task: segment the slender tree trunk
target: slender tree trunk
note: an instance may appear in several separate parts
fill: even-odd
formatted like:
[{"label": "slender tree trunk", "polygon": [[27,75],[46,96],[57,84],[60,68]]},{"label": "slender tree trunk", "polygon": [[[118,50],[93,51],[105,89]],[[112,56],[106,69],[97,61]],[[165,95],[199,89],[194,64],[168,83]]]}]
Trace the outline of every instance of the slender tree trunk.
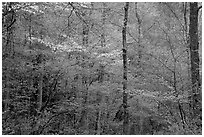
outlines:
[{"label": "slender tree trunk", "polygon": [[29,42],[29,46],[31,46],[32,42],[31,43],[32,33],[32,18],[31,20],[32,14],[30,14],[29,21],[29,31],[28,29],[29,33],[29,37],[30,41]]},{"label": "slender tree trunk", "polygon": [[104,130],[109,131],[110,125],[109,116],[110,118],[109,105],[109,97],[107,96],[105,96],[106,110],[107,110],[106,115],[106,129]]},{"label": "slender tree trunk", "polygon": [[[189,79],[191,79],[191,70],[190,59],[190,55],[189,40],[189,36],[188,31],[189,33],[188,29],[189,29],[188,25],[188,21],[187,8],[189,3],[185,2],[183,2],[183,17],[184,23],[183,32],[184,42],[187,49],[186,48],[187,64],[187,68],[188,72],[187,81],[189,81],[187,84],[191,85],[190,84],[190,82]],[[188,105],[188,109],[185,111],[184,110],[181,105],[182,104],[178,104],[179,106],[180,114],[183,114],[183,117],[186,123],[186,116],[188,115],[185,115],[185,113],[186,111],[189,115],[189,112],[190,108],[189,110],[190,105]]]},{"label": "slender tree trunk", "polygon": [[[83,33],[82,31],[83,35],[83,46],[88,47],[88,38],[89,30],[88,23],[83,22]],[[85,16],[86,13],[82,14]]]},{"label": "slender tree trunk", "polygon": [[183,35],[185,39],[184,39],[186,44],[187,42],[188,44],[188,26],[187,13],[187,2],[183,2],[183,12],[184,26],[183,30],[184,29],[183,31]]},{"label": "slender tree trunk", "polygon": [[126,2],[125,5],[124,10],[125,12],[124,17],[124,21],[122,33],[123,43],[123,104],[124,114],[123,129],[123,134],[126,135],[128,134],[128,117],[127,102],[127,91],[126,93],[127,87],[127,47],[126,43],[127,45],[126,38],[126,30],[128,19],[128,14],[129,2]]},{"label": "slender tree trunk", "polygon": [[199,51],[198,34],[198,3],[196,2],[192,2],[194,3],[190,3],[190,23],[189,28],[190,44],[190,48],[191,66],[191,74],[192,90],[190,94],[191,95],[190,102],[191,106],[191,110],[192,116],[195,116],[195,111],[197,108],[198,102],[201,95],[200,93],[201,81],[200,83],[199,65],[199,54],[198,49]]},{"label": "slender tree trunk", "polygon": [[[100,122],[101,118],[101,115],[102,111],[101,113],[102,109],[101,111],[104,101],[103,96],[99,94],[97,97],[98,103],[98,110],[96,114],[97,114],[97,118],[96,123],[97,121],[96,128],[97,135],[100,135],[101,133],[101,120]],[[104,77],[104,66],[101,64],[100,63],[99,70],[99,75],[98,73],[99,77],[98,79],[99,83],[103,83]]]},{"label": "slender tree trunk", "polygon": [[6,44],[8,56],[11,58],[13,58],[14,52],[14,42],[13,33],[15,26],[14,28],[15,19],[16,21],[15,12],[12,6],[15,4],[11,2],[9,2],[8,5],[7,5],[10,10],[8,15],[6,17],[6,22],[7,38],[7,42]]},{"label": "slender tree trunk", "polygon": [[141,38],[141,20],[139,15],[138,12],[137,1],[135,4],[135,14],[137,21],[138,25],[137,29],[138,27],[137,32],[138,30],[138,42],[137,40],[138,46],[138,58],[137,65],[140,69],[141,67],[141,63],[142,53]]},{"label": "slender tree trunk", "polygon": [[39,101],[38,109],[39,113],[42,107],[42,103],[43,89],[43,72],[44,70],[42,65],[40,69],[41,69],[41,71],[40,80],[38,85],[39,87],[38,86],[39,90]]},{"label": "slender tree trunk", "polygon": [[95,134],[100,135],[101,133],[101,121],[100,123],[101,116],[101,112],[100,107],[99,105],[99,109],[97,113],[97,122],[96,120],[97,124],[97,126],[96,124],[97,128],[96,131],[97,133]]},{"label": "slender tree trunk", "polygon": [[7,87],[6,95],[5,104],[4,111],[7,111],[9,109],[10,95],[10,90],[9,81],[9,77],[8,73],[9,75],[8,71],[9,72],[7,68],[7,72],[8,74],[6,76],[6,89]]},{"label": "slender tree trunk", "polygon": [[[83,109],[81,113],[80,124],[80,126],[84,126],[87,133],[88,131],[89,133],[88,129],[89,131],[88,124],[89,124],[88,122],[88,118],[87,114],[88,116],[87,106],[88,96],[87,79],[87,75],[83,75],[82,78],[82,89],[84,89],[83,94],[83,100],[82,105]],[[84,20],[83,21],[82,28],[83,26],[82,31],[82,42],[84,47],[88,47],[89,41],[88,42],[89,38],[89,22],[87,18],[87,15],[91,16],[90,15],[93,13],[90,11],[84,10],[82,14]],[[93,6],[93,3],[91,3],[91,6]]]},{"label": "slender tree trunk", "polygon": [[[84,21],[83,19],[82,30],[83,28],[82,32],[82,36],[83,38],[82,43],[83,41],[83,46],[88,47],[89,31],[90,24],[88,23],[90,23],[88,19],[87,20],[87,15],[90,16],[91,16],[92,12],[90,9],[90,11],[84,10],[82,14]],[[93,3],[91,3],[92,8],[93,7]]]},{"label": "slender tree trunk", "polygon": [[81,117],[79,122],[80,126],[80,127],[84,127],[84,128],[88,133],[88,119],[87,117],[88,113],[87,108],[88,94],[88,89],[86,84],[87,80],[86,75],[83,75],[82,78],[82,85],[83,93],[82,93],[83,95],[82,99],[83,97],[82,106],[83,110],[81,112]]},{"label": "slender tree trunk", "polygon": [[188,75],[187,79],[190,79],[191,77],[191,67],[190,62],[191,64],[190,59],[190,52],[189,43],[188,24],[187,11],[188,3],[187,2],[183,2],[183,15],[184,25],[183,32],[184,42],[187,47],[186,54],[187,52],[187,56],[188,68]]},{"label": "slender tree trunk", "polygon": [[[103,2],[102,18],[102,25],[101,40],[101,47],[105,47],[105,23],[106,11],[105,6],[106,8],[106,4],[107,3]],[[103,101],[103,99],[101,99],[102,101],[98,103],[98,110],[96,114],[97,114],[96,125],[96,134],[99,135],[101,134],[101,121],[100,123],[101,115],[101,108]],[[100,70],[99,75],[99,83],[102,83],[103,82],[104,72],[104,68],[101,64],[99,70]]]},{"label": "slender tree trunk", "polygon": [[102,17],[102,27],[101,40],[101,46],[104,47],[105,47],[105,27],[106,13],[106,8],[105,10],[106,6],[106,4],[107,3],[103,2],[103,6]]}]

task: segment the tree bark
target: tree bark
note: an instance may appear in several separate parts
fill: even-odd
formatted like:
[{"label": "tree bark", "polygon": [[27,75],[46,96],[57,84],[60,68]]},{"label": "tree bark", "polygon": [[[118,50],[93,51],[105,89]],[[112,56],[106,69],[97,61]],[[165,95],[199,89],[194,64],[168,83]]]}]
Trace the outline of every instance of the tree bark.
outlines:
[{"label": "tree bark", "polygon": [[101,47],[105,47],[106,43],[105,45],[105,28],[106,14],[106,4],[107,3],[103,2],[103,6],[102,17],[102,27],[101,40]]},{"label": "tree bark", "polygon": [[123,52],[123,102],[124,114],[123,129],[123,134],[126,135],[128,134],[128,117],[127,102],[127,91],[126,93],[127,85],[127,47],[126,43],[127,45],[126,38],[126,30],[128,19],[128,14],[129,2],[126,2],[124,9],[125,12],[124,17],[123,28],[122,32]]},{"label": "tree bark", "polygon": [[[88,41],[89,37],[88,39],[89,35],[89,25],[90,27],[89,21],[86,16],[87,15],[91,16],[92,12],[90,9],[90,11],[84,10],[82,13],[82,14],[84,21],[83,19],[82,30],[83,28],[82,33],[83,41],[82,39],[83,45],[83,46],[88,47]],[[93,3],[91,3],[91,7],[93,8]]]},{"label": "tree bark", "polygon": [[[88,40],[89,28],[87,24],[88,23],[83,22],[83,33],[82,31],[83,35],[83,46],[88,47]],[[84,17],[86,13],[83,13],[83,15]]]},{"label": "tree bark", "polygon": [[201,95],[200,93],[201,81],[200,83],[199,65],[199,54],[198,49],[199,51],[198,34],[198,3],[196,2],[192,2],[194,3],[190,3],[190,23],[189,27],[190,45],[190,49],[191,67],[191,74],[192,90],[190,94],[190,98],[191,110],[192,115],[195,116],[195,112],[198,100],[198,97],[199,99]]},{"label": "tree bark", "polygon": [[99,135],[101,134],[101,125],[100,121],[101,117],[101,112],[100,107],[99,105],[99,109],[96,114],[97,114],[97,116],[96,123],[97,121],[96,130],[96,134]]},{"label": "tree bark", "polygon": [[142,22],[140,17],[138,13],[137,1],[135,4],[135,14],[137,21],[138,25],[137,29],[138,33],[138,42],[137,40],[138,46],[138,58],[137,65],[140,69],[141,67],[141,63],[142,53],[141,38],[141,22]]},{"label": "tree bark", "polygon": [[[96,120],[96,134],[99,135],[101,134],[101,120],[100,122],[102,111],[101,111],[103,104],[103,96],[100,96],[100,94],[97,96],[98,100],[98,109],[96,115],[97,119]],[[98,73],[99,76],[98,81],[99,83],[103,83],[104,77],[104,67],[101,63],[99,67],[99,75]]]},{"label": "tree bark", "polygon": [[39,87],[38,86],[39,90],[39,105],[38,107],[39,113],[42,107],[42,103],[43,91],[43,72],[44,70],[42,65],[40,69],[41,69],[41,71],[40,80],[38,85]]},{"label": "tree bark", "polygon": [[[7,12],[9,13],[5,16],[5,22],[6,26],[5,24],[6,30],[6,41],[5,50],[6,56],[4,57],[13,59],[14,57],[14,43],[13,45],[14,39],[14,35],[13,37],[14,29],[14,24],[16,20],[15,16],[15,12],[13,8],[12,9],[12,5],[15,3],[9,2],[8,1],[7,8],[11,10]],[[8,110],[9,109],[10,101],[10,89],[9,74],[10,68],[8,67],[6,67],[6,89],[7,89],[6,93],[5,106],[5,110]],[[3,23],[2,25],[4,25]]]}]

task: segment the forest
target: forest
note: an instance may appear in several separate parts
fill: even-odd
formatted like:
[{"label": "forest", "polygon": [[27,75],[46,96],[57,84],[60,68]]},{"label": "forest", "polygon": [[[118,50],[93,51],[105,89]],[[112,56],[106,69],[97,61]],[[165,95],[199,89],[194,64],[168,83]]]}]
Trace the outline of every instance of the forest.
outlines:
[{"label": "forest", "polygon": [[202,50],[202,2],[91,2],[2,2],[2,109],[2,135],[202,135],[202,130]]}]

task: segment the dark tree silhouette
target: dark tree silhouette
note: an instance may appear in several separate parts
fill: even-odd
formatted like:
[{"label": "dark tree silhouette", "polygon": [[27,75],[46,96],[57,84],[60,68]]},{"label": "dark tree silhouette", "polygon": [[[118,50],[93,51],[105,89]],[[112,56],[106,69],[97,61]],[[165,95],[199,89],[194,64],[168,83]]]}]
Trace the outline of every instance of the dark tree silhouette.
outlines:
[{"label": "dark tree silhouette", "polygon": [[190,101],[191,107],[191,111],[193,116],[195,116],[198,104],[199,101],[198,101],[201,96],[200,92],[201,86],[199,70],[199,55],[198,48],[199,50],[198,35],[198,12],[199,8],[198,7],[198,3],[196,2],[192,2],[194,3],[190,3],[190,23],[189,28],[190,44],[190,48],[191,66],[191,76],[192,88]]},{"label": "dark tree silhouette", "polygon": [[126,2],[124,9],[125,12],[124,17],[124,21],[122,33],[123,43],[123,100],[124,114],[123,129],[123,134],[126,134],[127,136],[128,130],[128,114],[127,110],[128,112],[127,107],[127,95],[126,91],[127,87],[127,52],[126,37],[126,31],[128,30],[126,30],[128,18],[128,14],[129,2]]}]

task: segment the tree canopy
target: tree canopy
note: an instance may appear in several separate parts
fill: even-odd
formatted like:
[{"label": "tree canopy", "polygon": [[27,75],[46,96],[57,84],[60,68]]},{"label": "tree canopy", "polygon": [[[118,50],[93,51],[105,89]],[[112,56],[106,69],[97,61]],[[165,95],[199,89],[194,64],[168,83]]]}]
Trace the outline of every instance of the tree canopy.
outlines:
[{"label": "tree canopy", "polygon": [[173,3],[159,2],[152,3],[144,2],[127,3],[117,2],[2,2],[2,135],[106,135],[149,135],[202,134],[202,109],[201,78],[202,14],[202,7],[200,3],[177,2]]}]

